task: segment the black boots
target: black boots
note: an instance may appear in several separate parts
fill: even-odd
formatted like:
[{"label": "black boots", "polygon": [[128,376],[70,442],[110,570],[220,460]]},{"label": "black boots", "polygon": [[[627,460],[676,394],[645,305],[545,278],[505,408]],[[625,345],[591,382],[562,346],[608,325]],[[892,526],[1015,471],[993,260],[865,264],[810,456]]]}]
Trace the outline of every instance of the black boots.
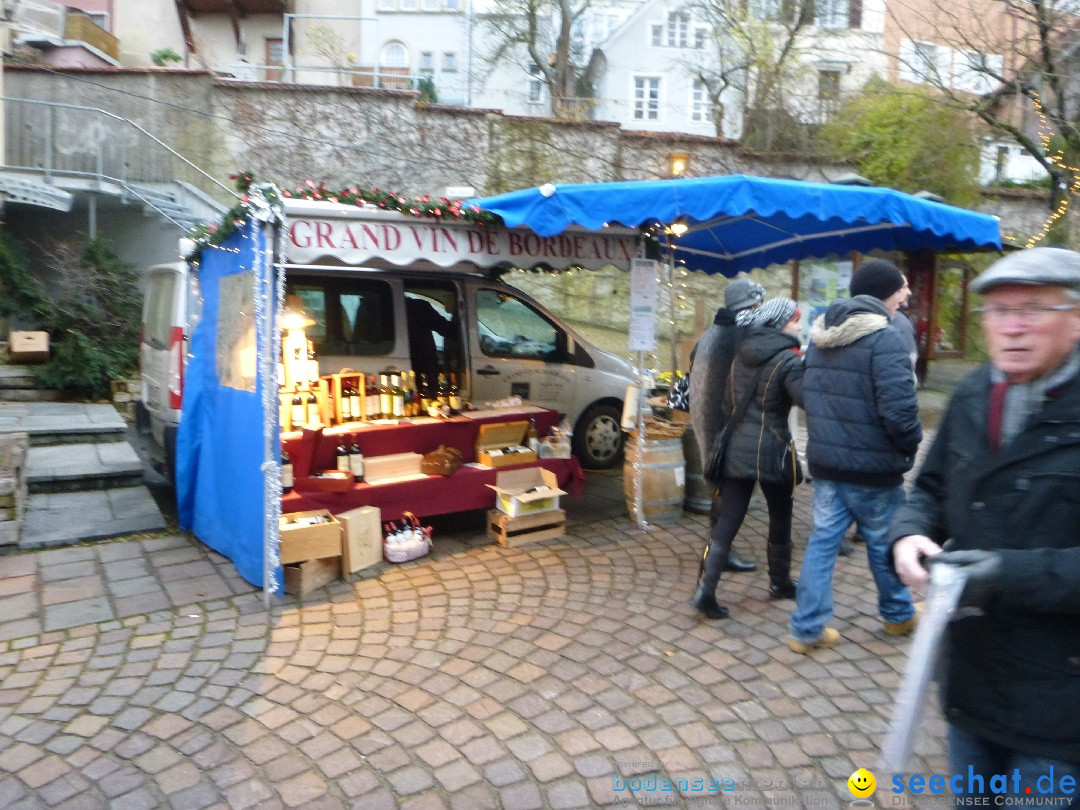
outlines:
[{"label": "black boots", "polygon": [[796,584],[790,577],[790,568],[792,549],[792,545],[790,541],[784,544],[769,544],[767,548],[770,584],[769,599],[794,599],[796,595]]},{"label": "black boots", "polygon": [[734,548],[729,550],[728,557],[724,570],[731,572],[752,572],[757,570],[757,564],[753,561],[745,558],[738,554]]},{"label": "black boots", "polygon": [[710,619],[723,619],[728,617],[729,613],[728,609],[717,602],[714,591],[709,589],[704,580],[699,580],[698,586],[692,601],[692,605],[698,610],[702,612]]}]

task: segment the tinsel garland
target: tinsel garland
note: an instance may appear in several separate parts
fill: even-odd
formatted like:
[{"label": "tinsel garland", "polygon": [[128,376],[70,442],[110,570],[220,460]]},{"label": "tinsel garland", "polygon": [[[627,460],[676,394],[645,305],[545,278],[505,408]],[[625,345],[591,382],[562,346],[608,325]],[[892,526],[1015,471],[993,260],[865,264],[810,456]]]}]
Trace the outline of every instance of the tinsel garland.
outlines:
[{"label": "tinsel garland", "polygon": [[361,207],[367,205],[383,210],[391,210],[415,217],[423,217],[446,221],[461,221],[481,225],[492,224],[498,222],[498,217],[475,206],[463,208],[462,201],[445,198],[432,199],[428,194],[418,198],[408,198],[395,192],[378,189],[364,189],[354,186],[336,191],[328,190],[324,183],[307,180],[290,190],[283,190],[271,183],[257,183],[253,172],[247,171],[229,177],[234,181],[240,200],[225,213],[219,223],[192,227],[190,235],[197,245],[189,259],[195,260],[199,252],[207,246],[220,244],[236,232],[250,214],[260,220],[267,209],[280,218],[285,198],[325,201]]}]

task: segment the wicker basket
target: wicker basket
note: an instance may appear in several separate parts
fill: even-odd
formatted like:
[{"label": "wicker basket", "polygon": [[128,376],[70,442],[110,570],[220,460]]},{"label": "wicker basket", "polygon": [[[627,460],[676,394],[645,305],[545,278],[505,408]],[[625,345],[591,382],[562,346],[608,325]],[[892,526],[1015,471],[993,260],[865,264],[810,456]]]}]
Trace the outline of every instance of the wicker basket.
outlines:
[{"label": "wicker basket", "polygon": [[453,474],[463,463],[463,457],[461,452],[455,448],[442,445],[437,449],[423,456],[420,465],[421,472],[428,475],[437,475],[448,476]]},{"label": "wicker basket", "polygon": [[[686,425],[675,424],[646,415],[644,419],[645,436],[646,440],[680,439],[686,429]],[[631,437],[636,439],[637,435],[637,428],[629,432]]]}]

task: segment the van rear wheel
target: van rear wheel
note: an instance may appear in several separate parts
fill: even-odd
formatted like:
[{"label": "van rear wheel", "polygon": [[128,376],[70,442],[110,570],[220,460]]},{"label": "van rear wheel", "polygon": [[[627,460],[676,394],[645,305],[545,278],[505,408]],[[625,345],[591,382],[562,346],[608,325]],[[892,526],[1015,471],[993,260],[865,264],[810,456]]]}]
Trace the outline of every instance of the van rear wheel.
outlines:
[{"label": "van rear wheel", "polygon": [[572,438],[573,450],[583,467],[587,469],[608,469],[620,462],[623,454],[623,435],[621,429],[621,410],[614,405],[603,403],[599,403],[588,408],[579,420]]}]

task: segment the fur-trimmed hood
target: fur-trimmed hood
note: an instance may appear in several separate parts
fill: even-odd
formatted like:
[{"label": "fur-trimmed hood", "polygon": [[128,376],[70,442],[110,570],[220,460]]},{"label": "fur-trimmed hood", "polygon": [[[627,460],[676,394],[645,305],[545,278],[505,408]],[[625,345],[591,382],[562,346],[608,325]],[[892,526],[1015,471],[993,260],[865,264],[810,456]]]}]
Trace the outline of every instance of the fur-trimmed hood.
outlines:
[{"label": "fur-trimmed hood", "polygon": [[835,300],[828,308],[824,316],[818,319],[812,326],[810,334],[810,341],[821,349],[828,349],[846,346],[868,335],[886,328],[890,322],[888,311],[880,300],[871,296],[859,295],[852,298]]}]

